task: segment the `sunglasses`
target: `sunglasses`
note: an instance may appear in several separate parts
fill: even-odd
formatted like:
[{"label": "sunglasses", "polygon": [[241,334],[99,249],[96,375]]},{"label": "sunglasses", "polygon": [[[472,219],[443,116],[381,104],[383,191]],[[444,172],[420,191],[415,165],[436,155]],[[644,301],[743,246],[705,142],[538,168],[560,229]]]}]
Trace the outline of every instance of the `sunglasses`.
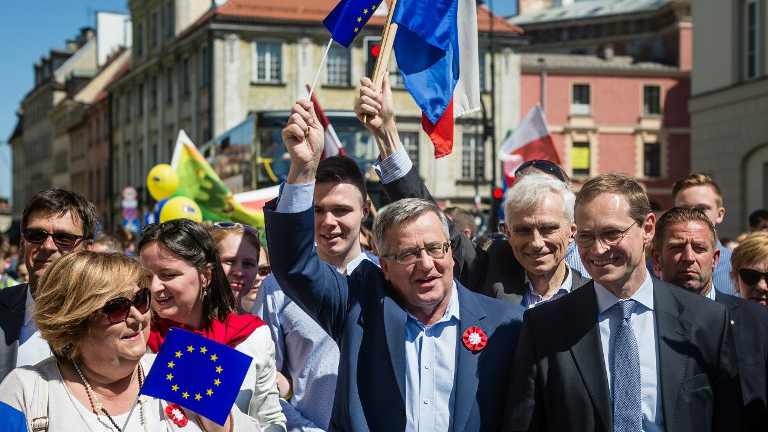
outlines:
[{"label": "sunglasses", "polygon": [[149,310],[150,304],[150,292],[149,288],[144,288],[137,291],[131,300],[125,297],[120,297],[107,301],[103,307],[98,311],[107,318],[109,322],[114,324],[124,322],[129,315],[131,306],[135,307],[141,314],[145,314]]},{"label": "sunglasses", "polygon": [[41,244],[45,242],[49,236],[52,237],[54,244],[58,247],[64,249],[71,249],[75,247],[79,241],[86,238],[85,236],[62,232],[53,233],[49,233],[45,230],[33,228],[28,228],[23,231],[23,236],[26,241],[35,244]]},{"label": "sunglasses", "polygon": [[556,164],[550,161],[546,160],[532,159],[534,160],[527,161],[520,165],[515,171],[515,177],[520,172],[532,166],[538,170],[546,173],[552,175],[561,181],[566,183],[565,177],[561,168]]},{"label": "sunglasses", "polygon": [[764,273],[758,271],[753,269],[748,269],[744,268],[739,270],[739,275],[741,279],[745,284],[750,285],[756,285],[761,278],[765,279],[768,284],[768,272]]},{"label": "sunglasses", "polygon": [[258,237],[260,233],[260,229],[244,224],[224,221],[225,222],[215,222],[213,225],[215,229],[232,229],[241,228],[254,234]]},{"label": "sunglasses", "polygon": [[260,267],[259,265],[257,272],[259,276],[265,277],[271,274],[271,266],[267,265],[261,265]]}]

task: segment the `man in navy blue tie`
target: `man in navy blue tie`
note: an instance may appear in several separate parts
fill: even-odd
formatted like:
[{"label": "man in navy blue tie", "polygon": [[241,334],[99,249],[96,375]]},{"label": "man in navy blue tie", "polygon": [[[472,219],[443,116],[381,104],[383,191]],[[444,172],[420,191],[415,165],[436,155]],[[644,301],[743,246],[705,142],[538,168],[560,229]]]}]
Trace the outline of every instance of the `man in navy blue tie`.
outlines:
[{"label": "man in navy blue tie", "polygon": [[727,311],[724,306],[651,277],[644,264],[644,250],[654,237],[655,219],[643,188],[628,175],[605,174],[589,180],[579,192],[575,203],[576,241],[581,259],[594,280],[571,294],[526,312],[510,381],[504,430],[581,431],[714,431],[739,430],[741,415],[741,393],[732,332]]}]

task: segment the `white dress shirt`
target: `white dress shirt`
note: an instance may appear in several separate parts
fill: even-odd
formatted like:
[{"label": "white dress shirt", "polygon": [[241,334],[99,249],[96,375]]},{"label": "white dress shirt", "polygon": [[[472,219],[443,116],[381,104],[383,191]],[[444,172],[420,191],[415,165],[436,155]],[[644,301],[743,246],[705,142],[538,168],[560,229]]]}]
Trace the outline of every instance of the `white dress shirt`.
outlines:
[{"label": "white dress shirt", "polygon": [[559,298],[571,292],[573,285],[573,281],[571,275],[571,268],[566,264],[566,273],[565,278],[558,291],[553,294],[549,297],[545,298],[535,291],[526,270],[525,277],[526,290],[523,301],[521,302],[521,306],[531,309],[539,304]]},{"label": "white dress shirt", "polygon": [[35,305],[35,301],[31,294],[29,287],[27,287],[25,309],[23,325],[20,332],[18,353],[16,367],[34,365],[46,359],[52,355],[49,344],[41,336],[36,327],[33,317],[33,313]]},{"label": "white dress shirt", "polygon": [[[630,298],[637,302],[631,318],[631,324],[637,343],[640,358],[641,380],[641,394],[643,418],[643,432],[657,432],[664,431],[664,425],[662,417],[662,403],[659,382],[659,360],[656,325],[654,307],[654,293],[652,280],[650,274],[646,272],[646,277],[642,285]],[[598,318],[604,363],[606,368],[609,388],[612,398],[613,352],[615,334],[622,318],[620,309],[613,306],[621,300],[607,289],[596,282],[594,283],[599,315]]]}]

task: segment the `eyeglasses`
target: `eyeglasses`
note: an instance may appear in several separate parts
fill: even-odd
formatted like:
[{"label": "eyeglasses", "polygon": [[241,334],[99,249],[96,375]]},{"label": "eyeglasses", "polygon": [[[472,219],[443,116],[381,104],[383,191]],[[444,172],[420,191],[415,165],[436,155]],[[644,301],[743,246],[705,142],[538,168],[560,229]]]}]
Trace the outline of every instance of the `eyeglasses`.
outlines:
[{"label": "eyeglasses", "polygon": [[564,183],[567,183],[563,172],[561,168],[556,164],[550,161],[546,160],[532,159],[534,160],[527,161],[520,165],[515,171],[515,177],[520,172],[532,166],[540,171],[547,173],[552,175]]},{"label": "eyeglasses", "polygon": [[753,269],[741,268],[738,273],[741,279],[745,284],[750,285],[756,285],[761,278],[765,279],[768,284],[768,273],[763,273]]},{"label": "eyeglasses", "polygon": [[423,249],[431,258],[438,259],[442,259],[445,255],[450,247],[450,242],[445,242],[441,243],[437,242],[420,247],[407,248],[395,254],[383,255],[381,257],[394,260],[400,264],[405,265],[409,265],[417,261]]},{"label": "eyeglasses", "polygon": [[258,266],[257,272],[259,276],[265,277],[271,274],[271,266],[269,265],[262,265]]},{"label": "eyeglasses", "polygon": [[136,292],[131,301],[125,297],[120,297],[107,301],[103,307],[98,311],[107,318],[110,323],[120,323],[126,320],[130,313],[131,306],[135,307],[141,314],[145,314],[149,310],[150,302],[150,291],[147,287]]},{"label": "eyeglasses", "polygon": [[42,229],[28,228],[23,231],[24,240],[34,244],[41,244],[45,242],[49,236],[52,237],[54,244],[61,249],[71,249],[75,247],[79,241],[86,238],[85,236],[62,232],[50,233]]},{"label": "eyeglasses", "polygon": [[260,229],[244,224],[224,221],[225,222],[215,222],[213,225],[215,229],[230,229],[241,228],[254,234],[257,236],[260,234]]},{"label": "eyeglasses", "polygon": [[578,246],[584,248],[588,248],[592,246],[597,238],[600,238],[602,242],[605,246],[613,246],[617,244],[626,236],[628,232],[639,221],[635,221],[629,226],[623,230],[616,229],[607,231],[601,234],[583,233],[576,233],[575,240]]}]

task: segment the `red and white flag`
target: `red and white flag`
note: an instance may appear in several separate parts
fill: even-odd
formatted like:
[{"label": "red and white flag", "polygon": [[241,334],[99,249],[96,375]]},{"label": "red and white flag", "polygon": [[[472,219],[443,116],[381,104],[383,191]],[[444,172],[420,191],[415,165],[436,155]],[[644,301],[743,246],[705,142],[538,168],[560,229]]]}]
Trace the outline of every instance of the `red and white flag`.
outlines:
[{"label": "red and white flag", "polygon": [[553,141],[552,136],[547,124],[542,107],[538,103],[526,115],[512,135],[505,139],[499,150],[499,158],[502,163],[502,169],[509,187],[514,183],[514,172],[523,162],[535,159],[548,160],[560,165],[561,159]]},{"label": "red and white flag", "polygon": [[[324,149],[320,160],[333,156],[344,156],[346,155],[339,139],[324,112],[314,92],[311,96],[311,101],[314,105],[316,113],[320,122],[324,129]],[[307,85],[308,91],[311,91],[311,87]]]}]

